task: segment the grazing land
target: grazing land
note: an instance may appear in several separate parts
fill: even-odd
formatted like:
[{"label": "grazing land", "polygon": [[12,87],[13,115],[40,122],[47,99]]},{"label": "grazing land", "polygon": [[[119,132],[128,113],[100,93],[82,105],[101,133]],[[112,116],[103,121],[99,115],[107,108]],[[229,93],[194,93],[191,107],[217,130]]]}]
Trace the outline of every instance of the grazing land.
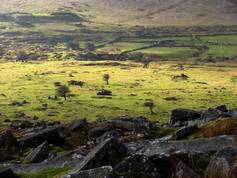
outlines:
[{"label": "grazing land", "polygon": [[[1,86],[0,92],[1,118],[3,120],[9,118],[21,118],[22,114],[34,118],[39,118],[43,120],[51,120],[68,121],[77,118],[87,118],[93,120],[99,120],[123,115],[136,116],[145,116],[152,120],[167,121],[171,110],[182,107],[198,110],[201,110],[223,104],[225,104],[231,108],[236,107],[237,93],[237,65],[229,63],[214,63],[206,64],[199,62],[189,62],[185,64],[174,62],[153,62],[145,69],[141,63],[112,61],[92,62],[66,61],[40,61],[36,62],[21,63],[17,62],[3,62],[0,64],[1,74],[0,80]],[[56,92],[55,82],[59,82],[63,85],[68,85],[71,91],[70,95],[66,101],[62,98],[54,99]],[[151,99],[155,102],[154,114],[150,114],[149,108],[144,107],[144,101]],[[96,94],[103,89],[112,91],[112,97],[100,97]],[[82,87],[68,84],[70,80],[81,81],[85,83]],[[102,75],[107,73],[110,75],[109,86],[102,79]],[[181,74],[185,74],[188,78],[181,77]]]},{"label": "grazing land", "polygon": [[237,178],[237,61],[237,0],[1,0],[0,9],[0,178],[58,178],[81,177],[93,178],[97,177],[118,178],[205,178]]}]

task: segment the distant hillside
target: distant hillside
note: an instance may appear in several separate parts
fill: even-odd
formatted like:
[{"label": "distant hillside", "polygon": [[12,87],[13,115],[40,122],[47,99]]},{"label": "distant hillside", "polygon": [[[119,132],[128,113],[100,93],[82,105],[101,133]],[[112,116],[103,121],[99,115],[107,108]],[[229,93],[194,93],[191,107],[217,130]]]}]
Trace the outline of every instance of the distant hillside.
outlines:
[{"label": "distant hillside", "polygon": [[176,26],[205,25],[237,25],[237,0],[1,0],[0,11],[15,12],[45,13],[59,11],[71,11],[86,16],[91,21],[96,23],[115,24],[138,25],[165,26],[169,25]]}]

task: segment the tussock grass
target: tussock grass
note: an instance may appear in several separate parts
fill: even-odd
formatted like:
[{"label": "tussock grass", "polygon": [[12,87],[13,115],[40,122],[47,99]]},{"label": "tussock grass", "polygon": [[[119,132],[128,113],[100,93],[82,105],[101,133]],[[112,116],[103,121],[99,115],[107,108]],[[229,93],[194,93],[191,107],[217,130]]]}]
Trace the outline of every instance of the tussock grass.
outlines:
[{"label": "tussock grass", "polygon": [[212,137],[220,135],[237,135],[237,119],[225,118],[227,119],[222,119],[214,121],[209,122],[201,127],[198,132],[197,132],[193,134],[188,137],[189,139],[200,138]]}]

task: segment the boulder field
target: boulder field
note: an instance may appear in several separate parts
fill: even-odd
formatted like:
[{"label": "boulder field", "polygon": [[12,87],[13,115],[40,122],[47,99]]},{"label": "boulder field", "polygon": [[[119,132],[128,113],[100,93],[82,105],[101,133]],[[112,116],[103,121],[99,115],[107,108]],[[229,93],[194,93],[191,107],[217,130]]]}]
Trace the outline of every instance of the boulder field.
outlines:
[{"label": "boulder field", "polygon": [[[41,121],[25,120],[9,121],[0,125],[5,128],[0,135],[0,178],[16,178],[22,173],[26,174],[43,171],[53,168],[67,168],[67,171],[60,177],[65,178],[166,178],[221,178],[225,177],[232,178],[237,178],[237,139],[236,130],[231,132],[226,132],[210,137],[191,138],[191,135],[201,131],[202,128],[215,121],[220,122],[226,119],[230,119],[236,123],[237,115],[237,109],[228,110],[225,106],[220,106],[216,108],[211,108],[205,111],[197,111],[186,109],[177,109],[172,111],[169,123],[152,122],[143,117],[120,117],[102,122],[89,122],[85,119],[76,119],[70,123],[64,124],[57,122],[49,123]],[[162,134],[168,130],[167,134]]]}]

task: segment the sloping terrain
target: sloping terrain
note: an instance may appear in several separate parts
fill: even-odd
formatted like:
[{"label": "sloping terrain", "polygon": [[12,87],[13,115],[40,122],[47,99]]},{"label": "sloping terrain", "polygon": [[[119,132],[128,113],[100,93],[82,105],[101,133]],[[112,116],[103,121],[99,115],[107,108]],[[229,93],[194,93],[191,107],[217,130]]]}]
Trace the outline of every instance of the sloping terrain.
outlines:
[{"label": "sloping terrain", "polygon": [[72,11],[86,16],[90,21],[98,23],[113,24],[140,25],[163,26],[171,25],[172,26],[209,25],[233,25],[237,24],[237,9],[236,0],[164,0],[92,0],[18,0],[1,0],[0,11],[40,13],[45,13],[59,11]]}]

